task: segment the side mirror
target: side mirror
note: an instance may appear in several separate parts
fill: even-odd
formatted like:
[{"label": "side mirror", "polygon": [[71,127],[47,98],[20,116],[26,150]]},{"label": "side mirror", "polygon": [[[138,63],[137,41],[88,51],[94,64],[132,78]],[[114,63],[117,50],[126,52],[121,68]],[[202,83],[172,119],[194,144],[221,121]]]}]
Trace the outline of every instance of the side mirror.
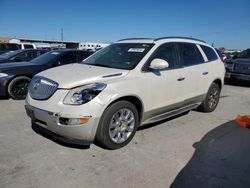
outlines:
[{"label": "side mirror", "polygon": [[166,61],[162,59],[156,58],[155,60],[154,58],[150,64],[149,68],[155,70],[160,70],[165,69],[169,67],[169,63]]}]

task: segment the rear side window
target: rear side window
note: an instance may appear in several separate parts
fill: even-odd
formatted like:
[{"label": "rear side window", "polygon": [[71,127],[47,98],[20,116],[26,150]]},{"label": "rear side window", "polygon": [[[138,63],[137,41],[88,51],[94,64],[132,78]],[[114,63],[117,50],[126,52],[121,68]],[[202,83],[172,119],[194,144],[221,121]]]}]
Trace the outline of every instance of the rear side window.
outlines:
[{"label": "rear side window", "polygon": [[78,60],[78,62],[80,62],[87,58],[89,56],[93,54],[93,52],[81,51],[80,51],[78,55],[79,55]]},{"label": "rear side window", "polygon": [[7,44],[8,51],[9,50],[14,50],[12,51],[17,50],[19,49],[19,46],[16,44]]},{"label": "rear side window", "polygon": [[184,66],[190,66],[200,64],[204,62],[204,60],[199,50],[195,44],[189,43],[180,43],[178,44],[179,54],[181,59]]},{"label": "rear side window", "polygon": [[62,64],[76,63],[77,61],[77,54],[75,52],[71,52],[66,54],[65,54],[58,59],[58,61]]},{"label": "rear side window", "polygon": [[24,45],[24,49],[33,49],[33,45],[25,44]]},{"label": "rear side window", "polygon": [[208,61],[212,61],[218,59],[217,55],[216,54],[212,48],[206,46],[200,45],[206,56],[208,60]]}]

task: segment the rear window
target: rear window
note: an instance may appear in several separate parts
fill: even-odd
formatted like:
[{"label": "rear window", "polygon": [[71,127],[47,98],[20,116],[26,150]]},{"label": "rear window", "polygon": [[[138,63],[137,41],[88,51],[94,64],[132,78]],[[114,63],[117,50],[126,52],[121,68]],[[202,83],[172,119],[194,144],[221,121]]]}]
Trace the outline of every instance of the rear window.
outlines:
[{"label": "rear window", "polygon": [[210,61],[217,60],[218,58],[215,52],[212,48],[206,46],[200,45],[206,56],[209,62]]},{"label": "rear window", "polygon": [[27,49],[33,49],[33,45],[25,44],[24,43],[24,48]]}]

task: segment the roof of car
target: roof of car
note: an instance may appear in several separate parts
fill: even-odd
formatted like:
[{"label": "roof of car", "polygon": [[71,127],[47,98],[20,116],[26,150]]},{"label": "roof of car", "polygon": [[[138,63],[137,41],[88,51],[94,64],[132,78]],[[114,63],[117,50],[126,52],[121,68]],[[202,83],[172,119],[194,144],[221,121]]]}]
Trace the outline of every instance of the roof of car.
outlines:
[{"label": "roof of car", "polygon": [[188,37],[172,36],[168,36],[170,37],[153,38],[130,38],[122,39],[117,41],[118,43],[127,42],[133,42],[148,43],[154,43],[158,41],[165,40],[172,40],[170,39],[174,40],[176,39],[177,40],[184,40],[195,41],[203,43],[207,43],[204,41],[199,39]]},{"label": "roof of car", "polygon": [[65,48],[63,49],[52,50],[50,51],[57,52],[61,52],[74,51],[82,51],[84,50],[72,49]]}]

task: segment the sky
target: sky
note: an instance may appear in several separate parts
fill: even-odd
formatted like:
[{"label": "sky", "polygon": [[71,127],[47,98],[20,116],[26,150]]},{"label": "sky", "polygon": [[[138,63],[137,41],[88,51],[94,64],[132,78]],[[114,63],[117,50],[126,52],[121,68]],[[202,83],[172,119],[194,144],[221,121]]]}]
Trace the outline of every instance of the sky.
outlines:
[{"label": "sky", "polygon": [[61,28],[63,28],[64,38],[65,41],[98,42],[106,42],[110,43],[123,38],[145,37],[154,38],[169,36],[178,36],[191,37],[201,39],[217,47],[224,47],[228,49],[243,49],[250,48],[250,0],[88,0],[0,0],[0,37],[40,39],[48,39],[61,40]]}]

